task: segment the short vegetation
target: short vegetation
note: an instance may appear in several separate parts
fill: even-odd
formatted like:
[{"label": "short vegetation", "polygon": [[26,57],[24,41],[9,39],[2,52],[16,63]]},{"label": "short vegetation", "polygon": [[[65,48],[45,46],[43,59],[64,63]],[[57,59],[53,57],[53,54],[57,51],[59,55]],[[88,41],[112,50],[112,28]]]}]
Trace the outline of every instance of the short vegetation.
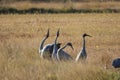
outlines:
[{"label": "short vegetation", "polygon": [[[32,15],[28,14],[24,15],[14,15],[10,14],[12,15],[0,15],[0,79],[3,80],[120,80],[120,69],[114,69],[111,65],[113,59],[119,57],[120,55],[120,30],[120,14],[46,14],[38,15],[36,14]],[[58,40],[58,41],[62,43],[62,46],[66,44],[68,41],[72,43],[74,48],[74,51],[69,48],[69,47],[65,49],[67,53],[68,52],[72,54],[70,54],[75,60],[75,58],[79,52],[82,46],[82,35],[83,33],[87,33],[94,36],[90,38],[86,38],[86,48],[88,56],[86,61],[85,63],[67,62],[55,62],[46,60],[42,60],[38,52],[39,48],[39,45],[46,33],[48,28],[50,29],[50,36],[46,42],[45,44],[54,42],[55,34],[58,28],[60,28],[60,36]]]},{"label": "short vegetation", "polygon": [[27,13],[32,14],[36,14],[40,13],[38,14],[45,13],[120,13],[120,5],[119,1],[113,1],[115,0],[110,1],[102,0],[98,1],[100,0],[93,1],[95,0],[92,1],[86,0],[81,1],[83,0],[51,0],[53,1],[49,0],[43,0],[45,1],[39,0],[29,0],[25,1],[21,0],[17,1],[19,0],[0,0],[0,14],[29,14]]}]

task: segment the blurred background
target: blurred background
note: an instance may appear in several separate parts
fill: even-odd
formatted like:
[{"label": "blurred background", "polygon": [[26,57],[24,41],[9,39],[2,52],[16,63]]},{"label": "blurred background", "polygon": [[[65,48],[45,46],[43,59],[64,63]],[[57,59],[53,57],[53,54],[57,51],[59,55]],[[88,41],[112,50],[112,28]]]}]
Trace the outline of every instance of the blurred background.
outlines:
[{"label": "blurred background", "polygon": [[[105,13],[103,12],[112,13],[120,13],[120,0],[0,0],[0,13],[27,13],[83,13],[81,12],[86,13]],[[24,11],[19,11],[19,10],[23,10]]]}]

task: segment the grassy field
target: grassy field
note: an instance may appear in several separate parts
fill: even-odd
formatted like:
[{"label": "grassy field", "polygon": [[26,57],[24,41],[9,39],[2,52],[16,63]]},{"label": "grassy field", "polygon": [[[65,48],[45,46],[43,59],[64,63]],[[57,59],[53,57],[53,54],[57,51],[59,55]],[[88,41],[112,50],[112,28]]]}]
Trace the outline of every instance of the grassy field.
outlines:
[{"label": "grassy field", "polygon": [[[120,57],[120,14],[48,14],[36,15],[38,14],[32,15],[27,14],[25,15],[14,15],[10,14],[12,15],[0,15],[0,79],[3,80],[119,80],[120,78],[120,69],[114,69],[111,65],[112,60],[115,58]],[[85,64],[78,63],[72,62],[60,62],[62,63],[53,62],[45,60],[41,60],[39,55],[38,52],[39,45],[41,41],[45,35],[48,28],[50,28],[50,36],[46,43],[51,43],[54,41],[56,32],[60,27],[60,36],[58,40],[58,41],[62,43],[62,46],[66,44],[67,42],[71,42],[73,43],[74,51],[70,48],[69,47],[64,50],[68,52],[69,52],[74,59],[79,52],[82,46],[82,35],[83,33],[87,33],[94,37],[86,38],[86,48],[88,56]]]},{"label": "grassy field", "polygon": [[52,9],[50,8],[55,9],[64,9],[68,8],[79,9],[120,9],[120,2],[113,2],[115,1],[111,2],[83,2],[85,3],[81,2],[71,2],[61,3],[57,2],[59,3],[52,2],[48,3],[42,2],[33,3],[28,1],[24,1],[22,2],[18,2],[10,3],[4,4],[6,3],[0,4],[0,7],[9,7],[18,9],[22,10],[20,9],[25,9],[34,8],[32,7],[37,8]]}]

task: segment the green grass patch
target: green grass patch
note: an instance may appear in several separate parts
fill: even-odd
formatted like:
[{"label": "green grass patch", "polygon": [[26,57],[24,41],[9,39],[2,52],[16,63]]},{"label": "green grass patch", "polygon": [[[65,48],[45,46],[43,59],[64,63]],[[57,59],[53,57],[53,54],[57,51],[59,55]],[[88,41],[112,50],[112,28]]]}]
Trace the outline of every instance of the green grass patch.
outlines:
[{"label": "green grass patch", "polygon": [[71,8],[67,9],[52,9],[38,8],[32,8],[19,10],[15,8],[12,8],[0,7],[0,14],[33,14],[37,13],[41,14],[46,13],[120,13],[120,9],[75,9]]}]

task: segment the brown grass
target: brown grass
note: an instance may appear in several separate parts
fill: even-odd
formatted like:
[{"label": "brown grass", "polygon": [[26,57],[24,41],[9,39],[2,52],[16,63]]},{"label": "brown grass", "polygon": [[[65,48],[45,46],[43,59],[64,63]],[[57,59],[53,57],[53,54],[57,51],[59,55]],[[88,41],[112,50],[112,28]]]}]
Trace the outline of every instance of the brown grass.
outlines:
[{"label": "brown grass", "polygon": [[[119,43],[120,35],[120,14],[56,14],[30,15],[26,14],[28,15],[0,15],[0,79],[3,80],[118,80],[119,76],[119,69],[113,69],[111,65],[112,60],[120,56],[120,41]],[[74,51],[73,52],[70,48],[64,49],[68,52],[69,52],[74,59],[79,52],[82,46],[82,35],[83,33],[87,33],[94,36],[90,38],[86,38],[86,42],[88,56],[87,61],[85,64],[70,62],[64,63],[66,62],[56,63],[45,60],[41,60],[39,55],[38,52],[39,45],[44,36],[45,35],[48,28],[50,28],[50,37],[46,42],[46,44],[49,43],[53,42],[57,29],[60,28],[60,33],[59,42],[62,42],[62,46],[66,44],[68,41],[72,42],[74,47]]]},{"label": "brown grass", "polygon": [[19,9],[23,9],[34,8],[32,7],[37,8],[41,8],[50,9],[48,8],[58,9],[71,8],[71,7],[75,9],[107,9],[105,8],[112,9],[120,9],[120,3],[118,2],[83,2],[85,3],[81,2],[74,2],[60,3],[51,2],[49,3],[42,2],[34,3],[28,1],[24,1],[22,2],[17,2],[5,4],[1,4],[0,6],[3,7],[10,7]]}]

